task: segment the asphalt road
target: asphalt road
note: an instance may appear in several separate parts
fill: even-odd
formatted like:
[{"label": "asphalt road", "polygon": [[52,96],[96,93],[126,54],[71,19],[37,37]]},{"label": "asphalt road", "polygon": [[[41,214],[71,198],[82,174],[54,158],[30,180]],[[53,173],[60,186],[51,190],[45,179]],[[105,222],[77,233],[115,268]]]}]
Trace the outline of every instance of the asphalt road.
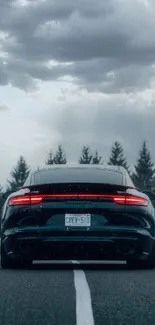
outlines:
[{"label": "asphalt road", "polygon": [[46,264],[35,264],[30,270],[0,270],[0,323],[4,325],[57,325],[105,325],[126,325],[130,324],[135,325],[155,324],[155,271],[139,270],[128,270],[126,265],[100,264],[89,263],[79,264],[75,261],[74,264],[70,263]]}]

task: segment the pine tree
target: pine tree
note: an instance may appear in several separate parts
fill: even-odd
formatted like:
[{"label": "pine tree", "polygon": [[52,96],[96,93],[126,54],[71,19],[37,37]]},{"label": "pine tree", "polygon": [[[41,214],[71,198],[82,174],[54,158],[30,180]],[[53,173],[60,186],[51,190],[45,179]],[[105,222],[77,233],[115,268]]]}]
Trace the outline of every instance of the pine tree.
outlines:
[{"label": "pine tree", "polygon": [[54,158],[53,151],[50,151],[48,155],[48,158],[46,162],[44,162],[48,165],[50,165],[54,164]]},{"label": "pine tree", "polygon": [[26,161],[22,155],[19,159],[16,166],[11,173],[12,180],[7,182],[9,183],[9,185],[7,190],[12,192],[18,190],[24,183],[28,176],[29,172],[30,172],[29,167],[26,162]]},{"label": "pine tree", "polygon": [[94,156],[93,155],[91,163],[94,164],[101,164],[101,162],[102,156],[99,156],[99,155],[98,151],[95,151]]},{"label": "pine tree", "polygon": [[112,147],[111,152],[111,153],[108,164],[111,165],[116,165],[124,167],[128,172],[129,170],[129,168],[127,164],[126,158],[124,157],[124,153],[123,149],[121,145],[117,140],[116,143],[115,141]]},{"label": "pine tree", "polygon": [[84,146],[82,149],[81,155],[79,159],[79,163],[82,164],[91,164],[93,158],[93,154],[92,154],[89,146]]},{"label": "pine tree", "polygon": [[3,194],[3,189],[0,184],[0,214],[1,212],[1,211],[3,204],[4,201],[2,196]]},{"label": "pine tree", "polygon": [[61,145],[59,145],[55,155],[54,156],[53,161],[54,159],[54,164],[66,164],[67,162],[66,156],[64,151]]},{"label": "pine tree", "polygon": [[152,179],[151,188],[152,192],[154,192],[155,194],[155,178],[154,175]]},{"label": "pine tree", "polygon": [[143,190],[144,189],[151,190],[152,186],[153,179],[154,173],[154,165],[151,159],[151,155],[148,148],[147,147],[146,141],[144,141],[142,145],[142,147],[139,152],[139,157],[135,166],[135,172],[132,176],[133,181],[135,185],[139,188]]}]

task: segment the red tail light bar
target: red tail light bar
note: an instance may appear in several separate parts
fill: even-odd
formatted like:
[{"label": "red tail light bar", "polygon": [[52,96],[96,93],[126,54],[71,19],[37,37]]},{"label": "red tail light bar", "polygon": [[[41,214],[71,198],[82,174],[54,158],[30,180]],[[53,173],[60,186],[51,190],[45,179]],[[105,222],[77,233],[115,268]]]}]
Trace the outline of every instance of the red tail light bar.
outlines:
[{"label": "red tail light bar", "polygon": [[140,197],[135,196],[119,195],[98,194],[52,194],[50,195],[29,195],[13,197],[9,199],[9,205],[11,206],[24,205],[33,205],[41,203],[46,197],[46,199],[55,198],[60,199],[71,198],[69,199],[76,198],[87,199],[91,198],[95,199],[112,199],[114,203],[121,205],[132,205],[145,206],[149,205],[147,199]]}]

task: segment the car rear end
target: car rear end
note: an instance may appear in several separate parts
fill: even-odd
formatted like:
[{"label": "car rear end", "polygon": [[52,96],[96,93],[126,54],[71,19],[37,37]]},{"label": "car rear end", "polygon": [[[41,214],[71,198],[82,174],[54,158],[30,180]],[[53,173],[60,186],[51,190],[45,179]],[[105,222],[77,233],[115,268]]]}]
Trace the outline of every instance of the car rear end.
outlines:
[{"label": "car rear end", "polygon": [[109,260],[118,259],[127,259],[131,256],[144,256],[150,253],[154,240],[154,214],[151,203],[145,194],[140,193],[134,188],[132,184],[127,184],[127,179],[125,174],[120,171],[107,169],[82,167],[84,168],[55,169],[39,171],[34,174],[29,183],[22,189],[13,195],[8,200],[8,206],[2,224],[2,241],[8,254],[16,258],[24,257],[25,258],[31,257],[32,260],[49,259],[105,259]]}]

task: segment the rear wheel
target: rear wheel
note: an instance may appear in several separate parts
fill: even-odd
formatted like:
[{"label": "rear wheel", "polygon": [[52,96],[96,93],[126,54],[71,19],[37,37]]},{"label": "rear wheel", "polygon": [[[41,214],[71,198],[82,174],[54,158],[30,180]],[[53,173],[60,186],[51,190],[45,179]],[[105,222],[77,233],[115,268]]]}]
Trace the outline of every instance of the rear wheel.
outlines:
[{"label": "rear wheel", "polygon": [[4,269],[9,269],[24,268],[28,268],[32,266],[32,260],[27,259],[23,259],[19,260],[10,258],[6,253],[4,249],[2,242],[1,245],[1,267]]},{"label": "rear wheel", "polygon": [[137,260],[137,259],[133,257],[132,259],[128,259],[127,261],[127,265],[132,268],[150,269],[154,269],[155,267],[155,242],[152,249],[152,250],[150,254],[146,260]]},{"label": "rear wheel", "polygon": [[133,260],[127,260],[127,263],[128,267],[134,269],[134,268],[143,269],[154,269],[155,265],[155,264],[147,260],[145,261],[136,260],[132,259]]}]

